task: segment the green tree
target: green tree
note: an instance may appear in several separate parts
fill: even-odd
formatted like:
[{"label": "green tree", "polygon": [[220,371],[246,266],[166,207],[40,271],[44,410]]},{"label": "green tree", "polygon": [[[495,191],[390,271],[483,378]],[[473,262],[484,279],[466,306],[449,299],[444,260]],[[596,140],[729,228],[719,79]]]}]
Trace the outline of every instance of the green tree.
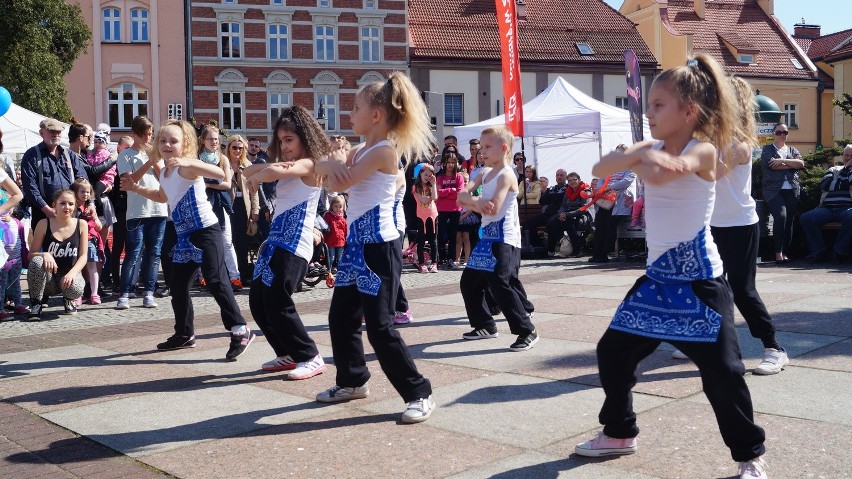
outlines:
[{"label": "green tree", "polygon": [[0,84],[9,90],[16,104],[44,115],[68,122],[72,114],[67,102],[67,93],[64,77],[71,69],[75,60],[85,51],[91,42],[92,34],[84,19],[79,5],[61,0],[0,0]]},{"label": "green tree", "polygon": [[848,93],[843,93],[840,98],[835,98],[833,101],[834,106],[839,107],[843,111],[846,116],[852,117],[852,96]]}]

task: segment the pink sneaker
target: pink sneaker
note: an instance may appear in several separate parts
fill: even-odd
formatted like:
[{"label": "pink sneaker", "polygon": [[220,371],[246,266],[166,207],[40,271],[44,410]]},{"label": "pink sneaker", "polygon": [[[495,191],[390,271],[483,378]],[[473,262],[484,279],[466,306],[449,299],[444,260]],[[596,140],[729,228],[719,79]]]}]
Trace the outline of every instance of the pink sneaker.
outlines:
[{"label": "pink sneaker", "polygon": [[637,449],[637,442],[636,438],[612,438],[606,435],[601,432],[597,437],[581,444],[578,444],[575,448],[575,454],[588,457],[597,457],[621,455],[626,455],[635,453]]},{"label": "pink sneaker", "polygon": [[293,370],[297,368],[297,363],[288,355],[286,356],[278,357],[263,364],[261,369],[265,371],[276,371]]},{"label": "pink sneaker", "polygon": [[89,302],[92,305],[97,305],[101,304],[101,300],[100,296],[96,294],[92,294]]},{"label": "pink sneaker", "polygon": [[438,267],[436,263],[432,263],[429,267],[428,271],[431,273],[437,273],[438,271]]},{"label": "pink sneaker", "polygon": [[393,321],[395,325],[399,325],[411,323],[412,319],[413,319],[412,315],[410,311],[402,312],[397,311],[395,313]]},{"label": "pink sneaker", "polygon": [[421,273],[428,273],[428,271],[427,267],[423,264],[418,264],[417,267],[418,272]]}]

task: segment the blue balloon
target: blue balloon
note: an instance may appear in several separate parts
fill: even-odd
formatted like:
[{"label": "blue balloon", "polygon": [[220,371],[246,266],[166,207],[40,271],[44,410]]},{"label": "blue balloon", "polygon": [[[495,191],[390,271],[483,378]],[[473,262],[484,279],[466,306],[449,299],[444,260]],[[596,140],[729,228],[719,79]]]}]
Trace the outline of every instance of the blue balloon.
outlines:
[{"label": "blue balloon", "polygon": [[12,99],[10,94],[8,90],[3,87],[0,87],[0,116],[3,116],[9,109],[12,103]]}]

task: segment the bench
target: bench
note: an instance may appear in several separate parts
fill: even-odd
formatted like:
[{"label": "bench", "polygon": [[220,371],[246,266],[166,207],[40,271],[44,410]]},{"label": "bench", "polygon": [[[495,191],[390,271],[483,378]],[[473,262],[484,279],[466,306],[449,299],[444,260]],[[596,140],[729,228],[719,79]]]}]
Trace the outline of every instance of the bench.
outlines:
[{"label": "bench", "polygon": [[[621,251],[619,247],[619,241],[622,239],[640,239],[645,240],[646,236],[645,228],[633,229],[629,228],[630,220],[625,218],[619,225],[616,232],[615,251],[618,259],[621,255]],[[643,241],[644,245],[644,251],[647,255],[647,242]]]}]

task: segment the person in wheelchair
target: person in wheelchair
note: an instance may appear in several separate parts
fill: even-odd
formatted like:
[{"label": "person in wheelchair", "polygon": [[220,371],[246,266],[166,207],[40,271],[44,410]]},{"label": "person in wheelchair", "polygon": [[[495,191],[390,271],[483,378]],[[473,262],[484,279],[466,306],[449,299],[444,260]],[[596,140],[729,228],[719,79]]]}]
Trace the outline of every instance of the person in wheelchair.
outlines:
[{"label": "person in wheelchair", "polygon": [[581,233],[587,231],[591,223],[591,215],[584,207],[589,200],[582,197],[581,192],[590,187],[581,181],[578,173],[572,172],[567,175],[567,185],[561,206],[555,215],[550,218],[547,223],[548,242],[547,247],[548,255],[553,255],[559,241],[566,231],[574,248],[571,257],[580,257],[583,252],[583,245]]}]

